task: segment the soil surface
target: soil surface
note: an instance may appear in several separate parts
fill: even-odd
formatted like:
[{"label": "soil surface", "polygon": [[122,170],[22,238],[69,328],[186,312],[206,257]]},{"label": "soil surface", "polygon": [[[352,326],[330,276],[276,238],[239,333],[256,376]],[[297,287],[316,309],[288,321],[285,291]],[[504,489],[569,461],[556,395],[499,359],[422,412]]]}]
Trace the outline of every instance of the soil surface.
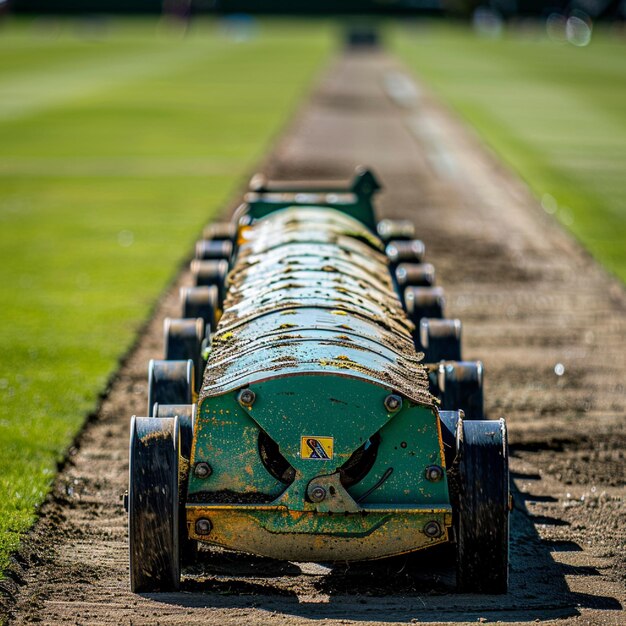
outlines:
[{"label": "soil surface", "polygon": [[626,299],[623,287],[611,278],[545,213],[523,185],[460,122],[411,79],[399,63],[379,52],[342,55],[330,68],[265,165],[267,175],[285,178],[349,178],[356,164],[372,165],[385,185],[379,204],[382,215],[414,219],[446,294],[448,316],[463,319],[464,357],[485,361],[486,407],[490,417],[508,417],[516,504],[512,515],[511,592],[505,596],[461,596],[454,593],[454,567],[446,551],[349,567],[277,562],[209,549],[201,552],[199,563],[186,573],[180,594],[132,595],[128,584],[126,518],[120,499],[127,482],[129,417],[147,413],[147,360],[162,356],[162,318],[179,315],[177,287],[190,281],[185,271],[164,297],[134,350],[123,363],[98,412],[86,425],[9,576],[3,584],[5,607],[11,623],[90,624],[279,624],[537,621],[579,624],[623,624],[626,528],[624,501],[624,387],[626,380]]}]

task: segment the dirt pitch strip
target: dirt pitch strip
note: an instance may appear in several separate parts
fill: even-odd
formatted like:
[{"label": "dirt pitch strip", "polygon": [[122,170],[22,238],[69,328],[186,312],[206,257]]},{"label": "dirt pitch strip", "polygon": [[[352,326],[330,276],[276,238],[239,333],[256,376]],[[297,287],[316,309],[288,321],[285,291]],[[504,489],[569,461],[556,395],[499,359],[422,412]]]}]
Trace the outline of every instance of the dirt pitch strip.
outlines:
[{"label": "dirt pitch strip", "polygon": [[272,561],[213,550],[202,551],[199,564],[185,575],[180,594],[131,595],[127,571],[126,517],[120,499],[127,482],[129,417],[146,413],[148,359],[162,355],[162,318],[178,315],[177,290],[190,279],[185,273],[165,296],[134,350],[124,362],[96,416],[86,426],[8,577],[1,585],[10,623],[89,624],[384,624],[422,622],[533,622],[579,624],[623,624],[626,528],[624,505],[624,401],[626,378],[626,297],[623,287],[611,279],[544,212],[528,192],[468,130],[418,86],[394,60],[377,53],[364,53],[338,58],[264,166],[268,175],[289,178],[349,178],[356,163],[373,166],[385,186],[379,203],[385,216],[414,219],[447,296],[447,314],[463,320],[465,358],[484,360],[486,375],[486,407],[490,417],[508,417],[516,504],[512,516],[511,591],[506,597],[455,595],[453,565],[446,551],[370,564],[332,567]]}]

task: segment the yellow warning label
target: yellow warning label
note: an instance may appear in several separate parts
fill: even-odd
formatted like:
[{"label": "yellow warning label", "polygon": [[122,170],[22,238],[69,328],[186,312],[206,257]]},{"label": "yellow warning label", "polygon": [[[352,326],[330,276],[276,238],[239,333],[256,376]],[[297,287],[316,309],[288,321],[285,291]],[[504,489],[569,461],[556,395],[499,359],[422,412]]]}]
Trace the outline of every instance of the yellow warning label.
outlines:
[{"label": "yellow warning label", "polygon": [[332,437],[318,436],[301,436],[301,458],[305,459],[320,460],[329,460],[333,458],[333,448],[334,438]]}]

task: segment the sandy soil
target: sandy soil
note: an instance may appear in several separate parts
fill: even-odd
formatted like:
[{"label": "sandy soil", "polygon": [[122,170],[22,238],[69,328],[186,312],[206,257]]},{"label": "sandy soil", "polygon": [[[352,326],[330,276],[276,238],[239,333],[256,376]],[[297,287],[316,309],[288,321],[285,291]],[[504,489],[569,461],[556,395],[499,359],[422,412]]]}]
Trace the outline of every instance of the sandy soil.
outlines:
[{"label": "sandy soil", "polygon": [[597,624],[623,624],[626,528],[624,501],[624,387],[626,379],[626,294],[541,208],[524,187],[455,117],[445,110],[394,61],[379,53],[338,58],[265,165],[266,173],[284,178],[349,176],[357,163],[374,166],[386,187],[380,202],[383,215],[414,219],[447,294],[448,314],[463,319],[465,357],[485,361],[487,410],[491,417],[506,416],[509,422],[515,499],[513,516],[511,593],[504,597],[456,595],[450,555],[445,552],[352,567],[275,562],[211,550],[203,551],[198,565],[186,574],[181,593],[138,596],[130,594],[127,577],[126,518],[119,499],[126,486],[128,426],[130,414],[145,414],[147,360],[161,355],[162,318],[178,314],[177,285],[189,280],[186,273],[164,297],[136,347],[123,364],[96,416],[86,425],[10,574],[3,584],[5,610],[11,623],[92,624],[250,624],[470,622],[485,621]]}]

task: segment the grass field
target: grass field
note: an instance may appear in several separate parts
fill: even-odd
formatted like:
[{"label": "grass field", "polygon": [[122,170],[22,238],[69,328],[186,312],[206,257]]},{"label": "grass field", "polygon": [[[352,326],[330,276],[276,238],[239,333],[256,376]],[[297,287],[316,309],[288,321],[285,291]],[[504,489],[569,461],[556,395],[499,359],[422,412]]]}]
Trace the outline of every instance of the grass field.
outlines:
[{"label": "grass field", "polygon": [[478,38],[467,28],[429,25],[418,28],[395,28],[392,34],[394,48],[410,67],[446,101],[474,126],[486,142],[527,181],[547,211],[556,215],[602,263],[626,282],[626,61],[626,40],[621,36],[597,29],[589,46],[582,48],[549,40],[541,30],[511,32],[500,39]]},{"label": "grass field", "polygon": [[264,22],[245,38],[210,23],[196,24],[187,36],[159,30],[155,21],[112,21],[88,30],[78,22],[60,22],[52,32],[30,22],[11,23],[0,31],[0,342],[2,355],[0,370],[0,571],[30,523],[60,460],[123,355],[163,288],[173,277],[200,230],[255,165],[304,93],[331,50],[332,35],[326,27]]}]

